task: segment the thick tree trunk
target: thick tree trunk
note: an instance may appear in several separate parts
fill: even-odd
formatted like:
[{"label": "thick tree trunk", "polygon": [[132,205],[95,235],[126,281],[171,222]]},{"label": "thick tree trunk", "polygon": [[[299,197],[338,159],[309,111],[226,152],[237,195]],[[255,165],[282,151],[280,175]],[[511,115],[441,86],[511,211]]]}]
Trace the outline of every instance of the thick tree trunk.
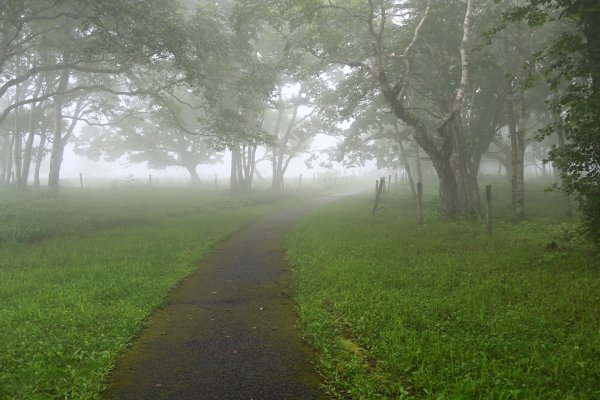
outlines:
[{"label": "thick tree trunk", "polygon": [[[54,96],[54,127],[52,137],[52,144],[48,182],[48,189],[51,194],[58,194],[59,190],[60,172],[63,159],[64,150],[63,135],[63,98],[60,96]],[[61,73],[57,91],[62,92],[67,88],[70,75],[69,70],[65,70]]]},{"label": "thick tree trunk", "polygon": [[184,166],[190,175],[190,182],[192,185],[196,185],[200,183],[201,181],[196,169],[196,165],[186,165]]}]

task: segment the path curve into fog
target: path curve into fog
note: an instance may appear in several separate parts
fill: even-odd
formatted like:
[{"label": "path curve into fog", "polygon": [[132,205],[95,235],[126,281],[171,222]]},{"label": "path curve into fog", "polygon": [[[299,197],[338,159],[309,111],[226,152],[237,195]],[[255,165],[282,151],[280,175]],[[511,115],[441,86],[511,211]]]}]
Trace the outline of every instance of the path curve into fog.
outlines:
[{"label": "path curve into fog", "polygon": [[288,292],[291,274],[283,259],[283,241],[286,233],[294,221],[313,209],[354,193],[343,193],[314,200],[263,217],[239,231],[221,245],[202,262],[198,270],[170,293],[166,305],[151,316],[143,332],[130,349],[118,362],[104,394],[104,399],[203,399],[319,399],[323,397],[319,390],[319,379],[313,367],[314,355],[302,340],[296,328],[296,315],[293,302]]}]

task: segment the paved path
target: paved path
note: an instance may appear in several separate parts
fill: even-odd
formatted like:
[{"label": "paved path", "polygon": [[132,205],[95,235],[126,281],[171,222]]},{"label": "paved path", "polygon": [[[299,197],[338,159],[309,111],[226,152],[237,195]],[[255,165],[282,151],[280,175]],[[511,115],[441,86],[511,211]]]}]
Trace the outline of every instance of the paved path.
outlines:
[{"label": "paved path", "polygon": [[104,398],[129,400],[142,399],[204,400],[215,399],[299,399],[306,400],[324,398],[319,390],[319,379],[313,368],[314,355],[302,340],[296,328],[296,314],[288,291],[291,275],[282,258],[283,241],[285,234],[293,222],[310,210],[344,195],[337,195],[310,201],[302,205],[268,215],[241,230],[222,244],[202,262],[199,269],[172,291],[165,306],[152,315],[140,337],[120,360],[108,383]]}]

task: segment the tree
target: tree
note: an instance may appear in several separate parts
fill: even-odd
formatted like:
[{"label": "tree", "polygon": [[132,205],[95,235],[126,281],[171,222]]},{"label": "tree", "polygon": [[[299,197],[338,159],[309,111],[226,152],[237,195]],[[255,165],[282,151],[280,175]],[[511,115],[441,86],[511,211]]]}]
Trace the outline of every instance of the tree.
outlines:
[{"label": "tree", "polygon": [[[49,188],[53,193],[58,190],[59,175],[64,146],[80,115],[71,115],[71,123],[65,126],[63,109],[79,102],[74,102],[74,96],[104,91],[123,93],[119,88],[109,87],[98,81],[102,75],[116,77],[141,65],[151,66],[156,63],[167,62],[185,72],[189,81],[197,80],[202,77],[202,56],[206,56],[210,47],[203,41],[195,42],[196,50],[202,47],[203,53],[199,54],[190,43],[189,31],[176,3],[164,0],[151,0],[141,4],[121,0],[81,1],[64,0],[48,3],[29,0],[8,0],[0,15],[0,98],[4,97],[11,88],[15,88],[41,74],[58,73],[58,80],[48,84],[48,89],[36,96],[24,98],[20,97],[0,110],[0,125],[12,111],[30,104],[38,104],[46,100],[52,100],[54,107],[53,147],[50,166]],[[127,90],[129,95],[141,93],[137,88]],[[211,41],[217,36],[217,32],[207,36]],[[21,60],[26,56],[30,61],[24,65]],[[75,84],[73,79],[74,75],[78,76]]]},{"label": "tree", "polygon": [[173,125],[153,123],[148,114],[143,114],[136,117],[130,117],[118,124],[100,128],[92,126],[85,128],[81,138],[76,141],[76,152],[94,159],[102,157],[107,161],[114,161],[123,156],[127,157],[128,162],[135,163],[147,162],[149,167],[155,169],[163,169],[167,167],[182,167],[188,171],[192,185],[201,181],[197,171],[199,165],[216,163],[221,160],[221,156],[207,143],[205,136],[186,134]]},{"label": "tree", "polygon": [[522,5],[511,8],[506,14],[507,21],[515,21],[526,20],[532,27],[550,23],[557,32],[548,47],[540,52],[539,58],[544,61],[548,85],[555,93],[550,105],[555,117],[555,122],[542,131],[542,136],[557,133],[559,137],[564,136],[564,144],[555,147],[550,152],[549,158],[559,170],[562,180],[562,189],[575,195],[583,212],[590,233],[596,241],[600,243],[600,4],[594,0],[529,0]]},{"label": "tree", "polygon": [[[300,92],[288,99],[284,99],[281,85],[278,90],[277,99],[274,109],[266,110],[263,126],[271,137],[269,148],[270,152],[267,157],[271,159],[272,169],[272,188],[276,190],[282,189],[284,185],[284,176],[292,160],[307,149],[315,135],[317,128],[311,119],[314,109],[308,112],[307,107],[309,103],[306,93]],[[304,107],[304,115],[299,114]]]},{"label": "tree", "polygon": [[[440,210],[443,215],[476,214],[479,208],[479,195],[477,180],[480,157],[493,137],[488,131],[484,132],[471,130],[473,115],[471,108],[480,95],[474,76],[479,61],[472,51],[479,36],[474,36],[475,27],[482,33],[483,26],[473,24],[473,15],[480,19],[485,13],[488,5],[473,1],[429,2],[403,2],[380,0],[361,2],[333,1],[310,1],[296,2],[255,0],[251,2],[257,9],[256,14],[265,15],[297,51],[312,55],[322,67],[318,73],[325,75],[323,84],[326,88],[332,75],[340,80],[336,85],[335,91],[344,104],[337,106],[343,119],[353,120],[353,108],[380,96],[385,99],[391,112],[414,131],[416,141],[431,159],[439,178],[439,192]],[[344,87],[348,88],[347,95],[338,95]],[[290,29],[292,33],[285,32],[284,25]]]}]

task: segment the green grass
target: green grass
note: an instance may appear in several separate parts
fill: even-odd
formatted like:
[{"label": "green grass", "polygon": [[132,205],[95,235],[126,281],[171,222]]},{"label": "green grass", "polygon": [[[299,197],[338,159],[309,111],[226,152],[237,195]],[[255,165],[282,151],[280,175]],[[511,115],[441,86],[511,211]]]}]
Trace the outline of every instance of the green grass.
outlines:
[{"label": "green grass", "polygon": [[152,190],[117,190],[67,191],[57,198],[51,198],[42,193],[0,193],[0,399],[93,399],[98,397],[115,358],[141,329],[143,319],[163,301],[169,289],[194,270],[198,260],[218,242],[255,217],[276,207],[278,203],[260,194],[238,196],[215,193],[203,194],[194,190]]},{"label": "green grass", "polygon": [[[482,221],[462,220],[440,221],[430,209],[426,215],[426,224],[420,227],[415,224],[414,204],[410,197],[387,194],[379,214],[371,216],[372,196],[345,200],[314,213],[297,224],[287,240],[288,258],[295,267],[295,293],[304,334],[320,353],[319,366],[328,392],[335,398],[372,399],[382,398],[453,399],[600,399],[600,257],[590,244],[581,239],[577,224],[560,218],[560,194],[543,192],[543,186],[530,185],[528,219],[514,224],[507,210],[506,188],[496,189],[494,237],[488,237]],[[553,240],[559,249],[546,248]]]}]

